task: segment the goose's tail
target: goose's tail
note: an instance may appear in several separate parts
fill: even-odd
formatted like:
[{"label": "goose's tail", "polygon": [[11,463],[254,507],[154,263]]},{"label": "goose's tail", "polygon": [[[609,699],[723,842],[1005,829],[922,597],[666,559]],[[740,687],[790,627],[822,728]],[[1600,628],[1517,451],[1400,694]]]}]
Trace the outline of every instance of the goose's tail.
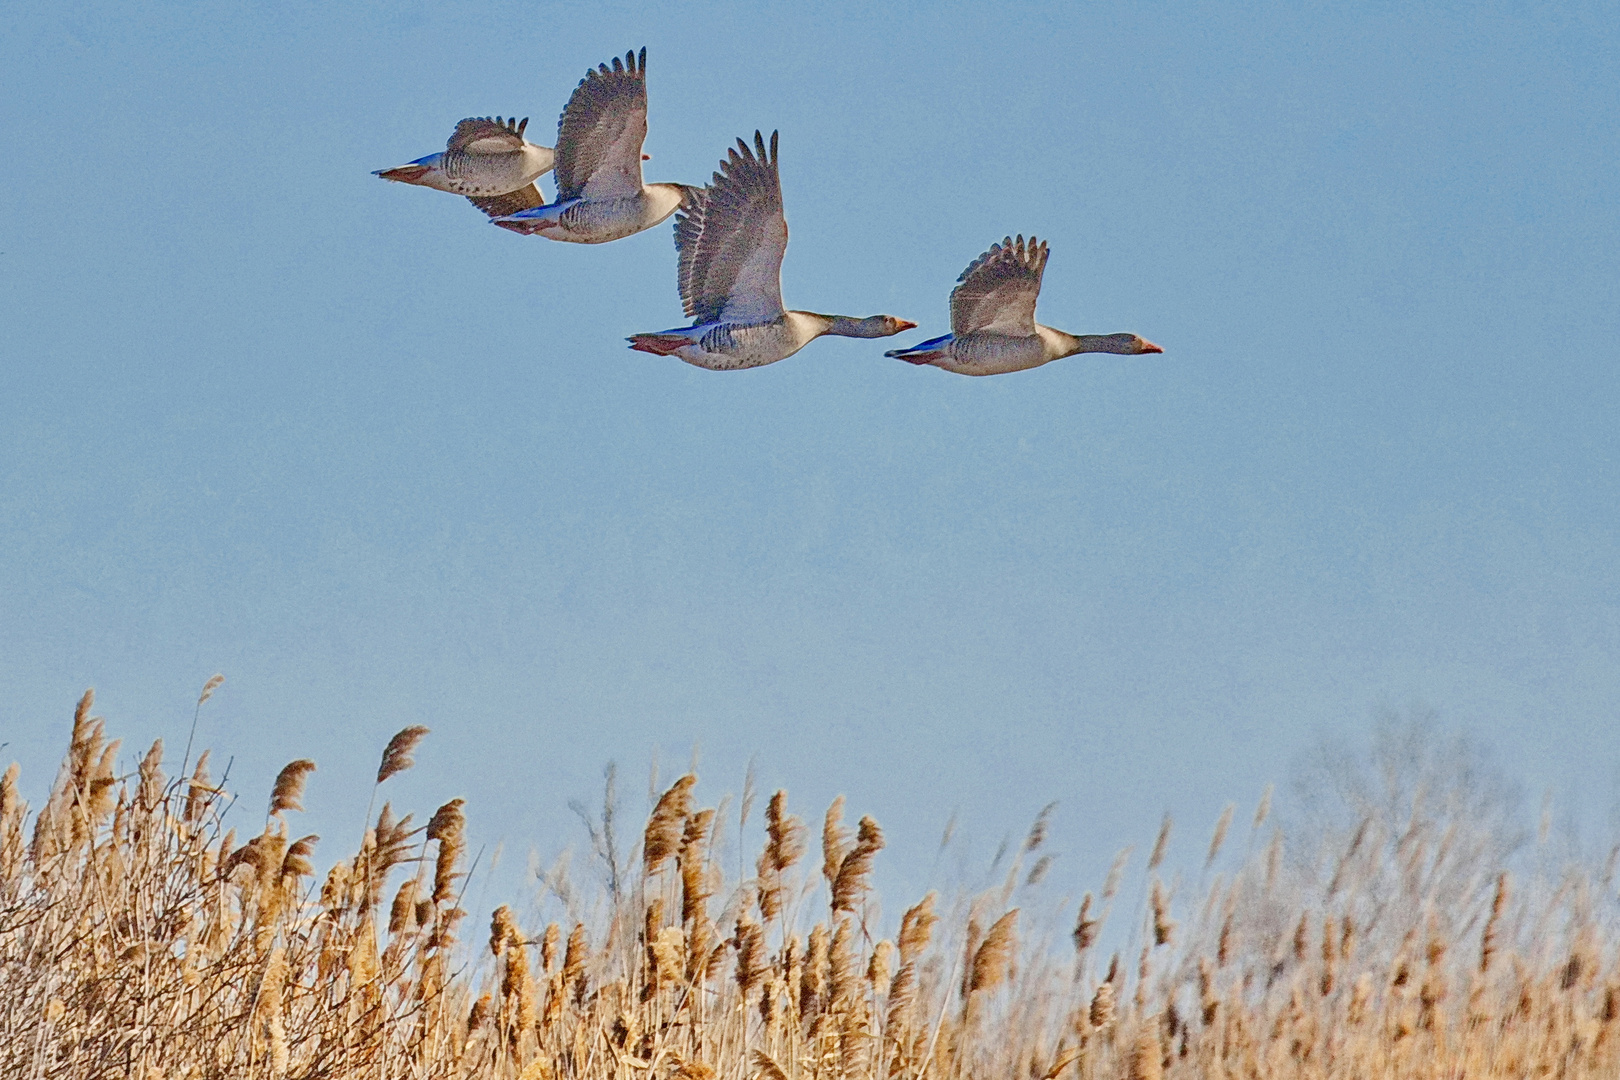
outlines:
[{"label": "goose's tail", "polygon": [[947,348],[953,340],[953,335],[945,335],[908,348],[885,351],[885,357],[900,359],[915,365],[928,365],[945,358]]},{"label": "goose's tail", "polygon": [[663,356],[676,355],[681,348],[692,343],[688,338],[680,335],[663,333],[648,333],[631,336],[627,339],[632,350]]},{"label": "goose's tail", "polygon": [[433,170],[427,166],[414,162],[394,168],[374,171],[374,175],[386,180],[413,184],[418,183]]}]

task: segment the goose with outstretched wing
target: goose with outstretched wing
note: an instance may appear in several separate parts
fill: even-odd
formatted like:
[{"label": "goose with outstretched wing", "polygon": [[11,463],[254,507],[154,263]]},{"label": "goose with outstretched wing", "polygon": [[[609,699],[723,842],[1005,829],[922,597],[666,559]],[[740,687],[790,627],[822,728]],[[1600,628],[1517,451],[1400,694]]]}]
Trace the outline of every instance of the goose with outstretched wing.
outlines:
[{"label": "goose with outstretched wing", "polygon": [[778,169],[778,135],[773,132],[768,149],[761,133],[756,130],[754,148],[740,138],[709,186],[691,193],[676,220],[675,238],[679,257],[679,286],[685,313],[694,320],[693,326],[629,337],[632,350],[677,357],[690,364],[714,370],[753,368],[786,359],[823,334],[867,338],[887,337],[917,325],[888,315],[859,318],[784,310],[779,274],[788,239]]},{"label": "goose with outstretched wing", "polygon": [[1078,353],[1146,354],[1163,352],[1162,348],[1134,334],[1072,335],[1034,322],[1035,308],[1048,255],[1048,244],[1021,235],[993,245],[964,271],[951,295],[951,334],[884,354],[917,365],[930,365],[964,375],[990,375],[1029,369]]},{"label": "goose with outstretched wing", "polygon": [[492,219],[544,203],[534,180],[553,168],[555,155],[553,149],[530,143],[523,137],[528,121],[498,117],[476,117],[459,121],[443,152],[425,156],[398,167],[377,171],[373,174],[387,180],[423,186],[464,196]]},{"label": "goose with outstretched wing", "polygon": [[642,176],[643,146],[647,131],[646,48],[589,71],[575,90],[559,120],[555,173],[558,192],[555,202],[524,209],[494,219],[496,224],[516,232],[567,242],[593,244],[616,240],[656,226],[676,211],[689,188],[673,183],[645,184]]}]

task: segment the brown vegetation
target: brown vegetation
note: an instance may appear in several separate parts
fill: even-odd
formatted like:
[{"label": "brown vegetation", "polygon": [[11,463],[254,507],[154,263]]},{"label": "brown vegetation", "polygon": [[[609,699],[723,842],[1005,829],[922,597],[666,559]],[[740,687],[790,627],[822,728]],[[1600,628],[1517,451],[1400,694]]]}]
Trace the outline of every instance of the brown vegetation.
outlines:
[{"label": "brown vegetation", "polygon": [[[1118,910],[1123,858],[1095,897],[1087,893],[1063,950],[1025,936],[1052,916],[1014,904],[1047,871],[1045,810],[1000,884],[938,916],[933,893],[909,908],[886,940],[869,881],[884,835],[869,816],[846,828],[841,798],[824,815],[820,866],[805,861],[807,830],[780,791],[770,799],[756,877],[729,881],[714,854],[719,814],[694,805],[695,777],[682,776],[656,802],[641,839],[640,872],[617,877],[599,919],[528,927],[504,904],[490,915],[487,943],[460,905],[467,860],[463,800],[445,802],[421,828],[384,803],[355,852],[317,879],[314,836],[292,836],[311,762],[296,759],[276,779],[263,827],[243,840],[226,826],[230,801],[202,759],[176,780],[164,777],[160,742],[125,776],[87,692],[75,715],[66,762],[46,804],[33,815],[20,799],[15,765],[0,781],[0,1078],[365,1077],[515,1077],[524,1080],[1072,1080],[1216,1077],[1611,1077],[1620,1073],[1620,975],[1613,934],[1598,914],[1613,886],[1576,866],[1517,888],[1501,864],[1457,861],[1458,850],[1485,851],[1464,822],[1409,798],[1399,819],[1368,812],[1343,835],[1326,831],[1314,858],[1288,857],[1279,834],[1261,835],[1270,806],[1256,813],[1246,855],[1209,877],[1232,824],[1231,806],[1219,816],[1195,890],[1171,875],[1169,819],[1154,844],[1135,910]],[[408,768],[426,729],[406,728],[385,750],[376,784]]]}]

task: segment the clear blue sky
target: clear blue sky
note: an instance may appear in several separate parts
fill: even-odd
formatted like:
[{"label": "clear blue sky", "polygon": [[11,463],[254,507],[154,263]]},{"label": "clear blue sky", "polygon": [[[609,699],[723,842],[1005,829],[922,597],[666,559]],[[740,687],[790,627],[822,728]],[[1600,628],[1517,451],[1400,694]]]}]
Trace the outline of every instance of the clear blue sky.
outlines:
[{"label": "clear blue sky", "polygon": [[[1107,5],[570,5],[320,4],[11,5],[0,17],[0,120],[9,152],[0,197],[0,736],[42,794],[85,685],[131,746],[163,733],[177,748],[204,678],[229,676],[201,723],[254,808],[287,758],[317,759],[307,801],[329,857],[348,846],[382,742],[409,722],[435,729],[396,795],[420,811],[463,794],[479,837],[547,855],[578,837],[565,803],[593,797],[603,762],[618,759],[632,811],[655,751],[669,776],[700,742],[706,798],[737,789],[748,758],[810,813],[839,791],[888,828],[890,872],[919,885],[953,807],[984,850],[1057,798],[1055,881],[1094,883],[1114,846],[1150,837],[1165,807],[1201,837],[1225,800],[1251,801],[1320,730],[1362,731],[1375,707],[1423,702],[1496,745],[1515,776],[1606,814],[1620,757],[1620,434],[1620,23],[1611,4]],[[552,244],[494,229],[463,201],[368,175],[436,148],[461,116],[515,112],[543,137],[586,66],[645,44],[649,53],[651,179],[703,182],[733,137],[778,127],[791,241],[783,277],[790,307],[908,317],[941,334],[954,276],[994,239],[1023,230],[1051,240],[1041,319],[1072,332],[1136,331],[1166,347],[1163,357],[1072,359],[1016,376],[974,381],[883,359],[884,342],[827,340],[772,368],[722,375],[627,351],[624,335],[680,323],[669,227],[599,248]]]}]

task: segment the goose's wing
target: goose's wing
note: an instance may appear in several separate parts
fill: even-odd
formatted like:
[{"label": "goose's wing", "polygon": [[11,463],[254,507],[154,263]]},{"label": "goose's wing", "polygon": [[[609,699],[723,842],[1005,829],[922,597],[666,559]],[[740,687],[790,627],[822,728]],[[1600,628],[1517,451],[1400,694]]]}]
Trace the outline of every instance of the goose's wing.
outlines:
[{"label": "goose's wing", "polygon": [[492,219],[498,218],[514,214],[521,210],[543,206],[544,199],[534,182],[521,188],[501,195],[486,197],[468,196],[468,201]]},{"label": "goose's wing", "polygon": [[1021,235],[1015,240],[1009,236],[985,252],[964,271],[951,295],[951,324],[953,333],[960,336],[979,330],[1015,336],[1033,336],[1035,332],[1034,312],[1048,255],[1048,245],[1031,236],[1027,242]]},{"label": "goose's wing", "polygon": [[684,309],[697,323],[720,321],[748,325],[768,322],[783,315],[780,269],[788,238],[781,193],[777,156],[778,136],[774,131],[768,149],[761,134],[756,131],[754,149],[740,139],[707,188],[688,198],[676,220],[676,243],[679,256],[679,283]]},{"label": "goose's wing", "polygon": [[555,173],[560,200],[577,197],[597,199],[637,195],[642,191],[641,152],[647,129],[647,102],[645,82],[645,47],[638,56],[633,52],[589,72],[573,93],[559,120]]},{"label": "goose's wing", "polygon": [[447,153],[492,154],[519,151],[524,145],[523,133],[528,122],[526,117],[521,122],[514,118],[508,120],[501,117],[481,117],[461,119],[447,143]]}]

